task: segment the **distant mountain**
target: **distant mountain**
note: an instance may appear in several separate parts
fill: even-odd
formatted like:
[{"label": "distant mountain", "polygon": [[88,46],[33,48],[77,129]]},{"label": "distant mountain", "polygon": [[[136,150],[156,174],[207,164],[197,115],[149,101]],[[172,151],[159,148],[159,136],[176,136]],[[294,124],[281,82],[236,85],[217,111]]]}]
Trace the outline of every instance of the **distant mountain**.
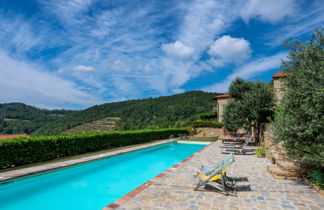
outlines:
[{"label": "distant mountain", "polygon": [[5,103],[0,105],[0,134],[8,134],[25,133],[29,134],[39,128],[43,126],[47,123],[54,121],[58,119],[61,119],[73,113],[78,111],[64,110],[51,110],[41,109],[21,103]]},{"label": "distant mountain", "polygon": [[[168,96],[164,96],[156,98],[151,98],[140,100],[131,100],[119,102],[109,103],[94,106],[82,111],[74,113],[62,119],[49,123],[35,131],[33,134],[38,135],[55,135],[65,133],[70,133],[69,130],[75,133],[75,131],[82,132],[87,132],[88,129],[84,129],[84,124],[91,125],[91,130],[102,130],[101,119],[114,117],[121,118],[116,123],[113,129],[116,130],[129,130],[151,128],[163,128],[185,126],[188,120],[199,114],[207,112],[211,112],[215,102],[211,99],[218,94],[214,93],[208,93],[201,91],[191,91],[185,93]],[[90,123],[98,120],[98,125],[101,129],[94,127],[95,123]],[[76,127],[76,129],[71,129]]]}]

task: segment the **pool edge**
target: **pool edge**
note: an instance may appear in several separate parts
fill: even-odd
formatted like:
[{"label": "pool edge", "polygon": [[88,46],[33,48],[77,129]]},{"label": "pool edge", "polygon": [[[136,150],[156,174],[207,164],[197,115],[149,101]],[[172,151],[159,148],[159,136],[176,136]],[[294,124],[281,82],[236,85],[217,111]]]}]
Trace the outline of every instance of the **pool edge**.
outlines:
[{"label": "pool edge", "polygon": [[119,207],[124,203],[144,190],[153,184],[159,179],[166,176],[168,174],[173,171],[181,165],[183,165],[183,164],[202,152],[204,150],[208,148],[212,143],[208,144],[206,144],[206,146],[199,150],[183,160],[166,170],[148,181],[136,188],[117,200],[103,208],[103,210],[111,210],[115,209]]}]

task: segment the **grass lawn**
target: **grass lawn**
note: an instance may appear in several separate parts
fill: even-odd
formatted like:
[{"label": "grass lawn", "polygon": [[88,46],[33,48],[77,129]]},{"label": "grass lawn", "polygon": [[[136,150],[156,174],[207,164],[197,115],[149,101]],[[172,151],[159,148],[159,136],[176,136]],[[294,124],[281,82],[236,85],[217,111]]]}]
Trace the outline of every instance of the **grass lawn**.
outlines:
[{"label": "grass lawn", "polygon": [[210,142],[214,142],[218,140],[218,137],[216,136],[214,137],[188,137],[190,138],[186,140],[190,140],[189,141],[191,140],[192,141],[203,141]]}]

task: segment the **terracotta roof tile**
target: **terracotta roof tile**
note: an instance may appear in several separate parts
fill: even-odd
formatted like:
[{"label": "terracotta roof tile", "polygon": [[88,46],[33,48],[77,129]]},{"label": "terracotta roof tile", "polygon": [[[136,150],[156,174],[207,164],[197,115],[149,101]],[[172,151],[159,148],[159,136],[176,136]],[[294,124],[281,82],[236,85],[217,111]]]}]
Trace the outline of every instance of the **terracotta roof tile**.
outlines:
[{"label": "terracotta roof tile", "polygon": [[286,77],[287,75],[283,73],[276,73],[272,75],[272,78],[277,78]]},{"label": "terracotta roof tile", "polygon": [[224,94],[222,95],[218,95],[213,98],[215,99],[224,98],[228,98],[231,96],[228,94]]}]

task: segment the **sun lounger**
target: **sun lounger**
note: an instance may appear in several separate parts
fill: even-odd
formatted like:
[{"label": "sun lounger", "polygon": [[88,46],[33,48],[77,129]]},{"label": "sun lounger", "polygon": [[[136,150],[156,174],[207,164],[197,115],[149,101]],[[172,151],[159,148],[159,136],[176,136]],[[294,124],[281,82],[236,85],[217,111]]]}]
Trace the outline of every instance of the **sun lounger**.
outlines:
[{"label": "sun lounger", "polygon": [[198,184],[195,188],[197,191],[200,187],[204,187],[209,186],[226,193],[227,194],[232,195],[236,195],[235,189],[231,188],[235,183],[234,180],[227,176],[226,173],[230,165],[235,161],[234,158],[233,154],[231,154],[227,156],[217,164],[216,164],[215,168],[212,169],[205,172],[198,172],[196,176],[199,180]]},{"label": "sun lounger", "polygon": [[244,155],[246,152],[246,146],[248,145],[249,141],[246,142],[242,145],[237,145],[233,147],[223,148],[223,149],[222,153],[229,152],[234,152],[236,154],[240,154]]},{"label": "sun lounger", "polygon": [[218,162],[217,162],[213,168],[209,168],[203,165],[201,166],[200,171],[200,172],[204,173],[208,175],[216,168],[217,168],[222,165],[226,164],[228,162],[235,157],[234,156],[233,154],[232,154],[230,154],[226,156]]}]

